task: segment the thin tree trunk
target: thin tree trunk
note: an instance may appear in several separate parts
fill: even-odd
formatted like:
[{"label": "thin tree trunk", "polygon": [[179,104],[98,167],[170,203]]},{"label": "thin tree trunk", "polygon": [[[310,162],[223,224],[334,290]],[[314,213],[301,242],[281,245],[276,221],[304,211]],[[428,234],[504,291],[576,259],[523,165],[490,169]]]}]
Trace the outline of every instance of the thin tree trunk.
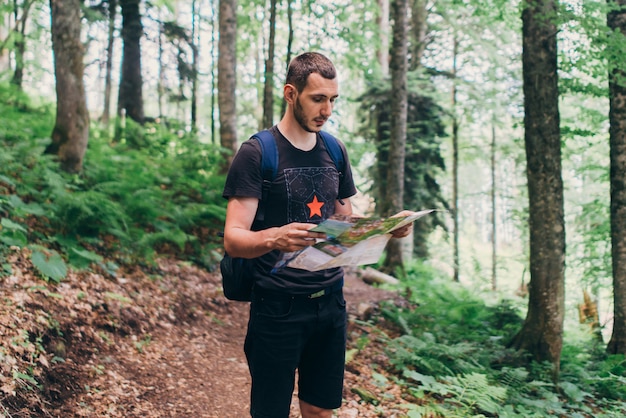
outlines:
[{"label": "thin tree trunk", "polygon": [[[166,114],[166,110],[164,105],[165,91],[165,80],[163,38],[164,34],[163,33],[164,31],[163,24],[159,24],[158,41],[157,43],[158,47],[158,68],[157,91],[157,100],[159,117],[163,118]],[[159,20],[161,20],[161,12],[159,9]]]},{"label": "thin tree trunk", "polygon": [[497,241],[496,202],[496,133],[494,124],[492,122],[491,159],[491,208],[492,250],[492,278],[491,276],[492,289],[494,292],[497,288]]},{"label": "thin tree trunk", "polygon": [[200,30],[199,26],[200,6],[198,5],[196,0],[193,0],[192,5],[192,31],[191,35],[192,63],[193,70],[191,92],[191,126],[193,131],[196,131],[197,123],[197,105],[198,99],[197,95],[198,85],[199,63]]},{"label": "thin tree trunk", "polygon": [[459,129],[458,120],[455,113],[456,109],[457,93],[457,82],[456,78],[457,70],[458,44],[458,39],[455,33],[453,44],[453,57],[452,80],[451,105],[452,111],[452,150],[453,154],[452,169],[452,205],[453,227],[453,264],[454,268],[453,279],[456,283],[460,281],[460,247],[459,242],[460,234],[458,205],[459,201],[458,192],[458,176],[459,154],[459,142],[458,133]]},{"label": "thin tree trunk", "polygon": [[558,5],[556,0],[534,0],[526,3],[522,12],[523,28],[523,75],[525,140],[529,202],[530,266],[529,301],[528,310],[523,327],[510,343],[513,348],[526,350],[536,362],[549,361],[553,366],[553,378],[555,382],[558,378],[563,335],[564,303],[565,235],[563,207],[563,184],[561,174],[561,149],[557,61],[557,28],[555,23]]},{"label": "thin tree trunk", "polygon": [[[211,103],[210,123],[211,139],[211,143],[215,145],[219,144],[216,133],[216,120],[215,116],[216,112],[216,98],[217,100],[216,91],[217,85],[216,66],[215,61],[216,63],[217,41],[218,37],[216,33],[219,35],[219,21],[217,26],[215,20],[213,20],[211,28],[211,93],[210,97]],[[215,16],[217,11],[216,11],[214,6],[215,2],[211,0],[211,15]]]},{"label": "thin tree trunk", "polygon": [[109,17],[108,40],[106,52],[106,69],[105,76],[104,99],[103,113],[100,119],[104,126],[109,126],[110,116],[112,82],[112,72],[113,56],[115,40],[114,33],[115,35],[115,23],[117,7],[117,0],[109,0],[108,17]]},{"label": "thin tree trunk", "polygon": [[[287,9],[288,31],[288,36],[286,56],[285,64],[286,74],[291,61],[292,57],[292,47],[294,34],[293,23],[293,6],[292,4],[293,0],[287,0]],[[283,97],[283,99],[281,102],[281,119],[284,114],[286,110],[286,102]]]},{"label": "thin tree trunk", "polygon": [[144,121],[144,113],[142,89],[141,53],[140,42],[143,32],[143,27],[141,21],[141,16],[139,7],[141,0],[120,0],[123,20],[122,25],[123,52],[121,78],[120,83],[118,105],[118,115],[122,115],[125,110],[125,115],[137,122],[142,124]]},{"label": "thin tree trunk", "polygon": [[10,56],[9,51],[6,47],[7,43],[10,38],[9,33],[10,33],[9,29],[12,23],[11,20],[11,15],[7,13],[1,16],[0,17],[0,72],[4,72],[10,70]]},{"label": "thin tree trunk", "polygon": [[15,67],[11,83],[18,87],[20,89],[22,88],[24,72],[24,58],[26,50],[26,25],[30,8],[34,2],[32,1],[25,1],[22,6],[22,14],[20,18],[18,15],[19,8],[16,1],[14,1],[14,14],[16,23],[14,33],[15,31],[14,39],[15,38],[14,44],[15,60]]},{"label": "thin tree trunk", "polygon": [[219,39],[218,48],[219,52],[218,63],[218,102],[220,117],[220,143],[223,148],[229,151],[220,170],[224,175],[230,166],[234,154],[237,148],[236,109],[236,60],[237,4],[236,0],[219,0]]},{"label": "thin tree trunk", "polygon": [[377,49],[377,60],[380,66],[382,78],[385,78],[389,76],[389,36],[390,24],[389,20],[390,6],[390,0],[377,0],[379,10],[376,20],[379,32],[380,45]]},{"label": "thin tree trunk", "polygon": [[276,22],[276,0],[270,0],[270,15],[269,26],[268,55],[265,64],[264,84],[263,105],[263,117],[262,128],[268,128],[273,125],[274,115],[273,109],[274,105],[274,66],[275,44]]},{"label": "thin tree trunk", "polygon": [[411,44],[411,59],[409,65],[409,70],[412,71],[416,70],[421,64],[421,59],[426,46],[427,20],[428,15],[427,4],[427,0],[413,0],[411,18],[412,19],[411,26],[413,44]]},{"label": "thin tree trunk", "polygon": [[[614,319],[612,335],[607,347],[607,352],[611,354],[626,354],[626,81],[626,67],[622,61],[613,60],[609,61],[610,121],[610,157],[611,229],[614,307]],[[622,35],[626,35],[626,0],[608,0],[613,9],[607,14],[607,23],[612,32],[619,31]],[[612,58],[620,54],[607,54]]]},{"label": "thin tree trunk", "polygon": [[81,0],[50,0],[52,44],[54,53],[54,64],[56,80],[57,111],[55,125],[51,135],[52,142],[44,152],[58,155],[62,170],[72,173],[79,173],[82,169],[83,158],[87,147],[89,131],[89,116],[87,108],[83,78],[84,67],[83,60],[84,51],[80,36],[81,30]]}]

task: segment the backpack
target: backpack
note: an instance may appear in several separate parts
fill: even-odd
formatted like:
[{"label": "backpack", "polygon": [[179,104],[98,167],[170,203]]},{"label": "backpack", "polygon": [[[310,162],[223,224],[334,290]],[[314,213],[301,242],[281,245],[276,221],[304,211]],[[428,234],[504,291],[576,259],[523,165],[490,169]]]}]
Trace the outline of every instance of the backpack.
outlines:
[{"label": "backpack", "polygon": [[[256,259],[234,258],[225,253],[220,263],[220,268],[222,276],[222,284],[225,297],[230,300],[237,301],[250,301],[253,284],[253,275],[256,264]],[[270,187],[277,174],[279,157],[275,139],[272,133],[268,130],[263,130],[252,136],[260,143],[262,156],[261,169],[263,179],[262,194],[254,221],[256,223],[264,221],[265,209]],[[325,131],[320,131],[320,135],[330,156],[339,174],[340,181],[344,174],[345,164],[344,156],[338,141],[335,137]]]}]

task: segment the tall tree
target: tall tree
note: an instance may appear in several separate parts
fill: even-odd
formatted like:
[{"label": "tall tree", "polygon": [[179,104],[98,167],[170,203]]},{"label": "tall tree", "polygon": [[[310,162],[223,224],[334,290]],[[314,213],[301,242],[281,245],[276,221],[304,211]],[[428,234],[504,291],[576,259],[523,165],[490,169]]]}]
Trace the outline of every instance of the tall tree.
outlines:
[{"label": "tall tree", "polygon": [[10,14],[4,12],[8,9],[7,5],[2,4],[0,7],[0,72],[7,71],[10,67],[10,58],[9,49],[6,47],[9,39],[10,39],[9,32],[10,34],[11,16]]},{"label": "tall tree", "polygon": [[236,109],[236,64],[237,0],[219,0],[219,7],[218,75],[218,101],[220,128],[220,145],[229,152],[220,171],[226,173],[237,148]]},{"label": "tall tree", "polygon": [[265,75],[263,101],[263,115],[262,128],[268,128],[273,125],[274,113],[274,66],[275,44],[276,22],[276,0],[270,0],[270,13],[269,28],[268,49],[265,64]]},{"label": "tall tree", "polygon": [[144,123],[144,112],[143,97],[142,93],[143,85],[141,63],[141,54],[140,41],[143,34],[143,28],[141,20],[140,6],[141,0],[120,0],[121,11],[122,15],[122,29],[121,33],[123,41],[123,47],[122,66],[118,98],[118,116],[125,112],[126,116],[139,123]]},{"label": "tall tree", "polygon": [[14,37],[15,68],[11,82],[20,88],[22,87],[24,71],[24,57],[26,50],[26,28],[30,9],[34,2],[34,0],[25,0],[21,6],[21,15],[20,12],[18,2],[14,0],[14,16],[15,20]]},{"label": "tall tree", "polygon": [[524,3],[522,14],[522,24],[523,49],[522,60],[523,74],[525,145],[526,151],[529,204],[530,272],[529,301],[527,315],[522,328],[511,342],[511,347],[528,350],[534,360],[551,362],[553,366],[553,379],[558,377],[563,334],[564,302],[565,235],[563,207],[563,184],[561,174],[560,116],[558,106],[557,45],[557,28],[555,23],[558,5],[556,0],[530,0]]},{"label": "tall tree", "polygon": [[199,60],[199,50],[201,29],[200,25],[201,19],[201,14],[200,10],[201,2],[197,2],[197,0],[192,0],[192,25],[190,47],[192,50],[192,68],[191,91],[191,125],[193,130],[195,131],[197,126],[197,114],[198,92]]},{"label": "tall tree", "polygon": [[[408,54],[408,0],[395,0],[393,7],[393,17],[394,21],[390,69],[392,85],[391,120],[391,133],[387,171],[387,193],[383,204],[384,208],[383,213],[390,215],[403,210],[404,198],[404,178],[405,152],[407,129],[407,121],[408,95],[407,90]],[[403,258],[400,240],[392,239],[388,243],[384,267],[387,271],[392,272],[399,268],[403,268]]]},{"label": "tall tree", "polygon": [[389,20],[390,6],[390,0],[377,0],[379,10],[376,19],[380,43],[376,51],[377,60],[381,69],[381,77],[386,78],[389,74],[389,30],[390,24]]},{"label": "tall tree", "polygon": [[452,127],[451,131],[452,141],[452,206],[453,228],[453,269],[454,267],[453,279],[456,283],[460,281],[460,248],[459,241],[460,237],[459,216],[459,197],[458,188],[459,178],[458,174],[459,160],[459,121],[456,114],[457,102],[457,64],[459,43],[457,35],[455,30],[453,42],[453,65],[452,72],[451,111]]},{"label": "tall tree", "polygon": [[[612,354],[626,354],[626,67],[622,60],[617,59],[622,55],[613,51],[608,54],[609,60],[609,84],[610,106],[609,116],[610,126],[610,193],[611,197],[610,212],[612,255],[612,266],[614,297],[614,321],[612,335],[607,347],[607,351]],[[626,41],[626,0],[609,0],[610,9],[607,16],[607,22],[613,37],[610,46],[621,48]]]},{"label": "tall tree", "polygon": [[89,116],[87,108],[83,78],[84,67],[83,60],[84,49],[81,40],[81,0],[50,0],[51,16],[51,27],[56,83],[57,109],[55,125],[51,135],[52,143],[46,148],[46,153],[57,154],[63,170],[73,173],[81,172],[84,155],[87,147],[89,131]]},{"label": "tall tree", "polygon": [[111,97],[112,83],[112,74],[113,58],[115,39],[115,23],[117,7],[117,0],[108,0],[108,11],[107,15],[108,19],[108,36],[106,52],[106,60],[104,98],[103,112],[99,120],[106,126],[108,126],[110,118]]},{"label": "tall tree", "polygon": [[497,210],[496,201],[497,194],[496,190],[496,131],[494,122],[492,122],[491,133],[490,158],[491,186],[491,245],[492,249],[491,260],[492,261],[491,282],[493,291],[497,290],[497,235],[496,208]]},{"label": "tall tree", "polygon": [[421,64],[422,57],[426,46],[426,36],[428,29],[427,21],[428,15],[427,0],[412,0],[411,9],[411,40],[409,54],[409,70],[412,71],[416,70]]},{"label": "tall tree", "polygon": [[[294,35],[293,18],[293,0],[287,0],[287,11],[288,29],[288,33],[287,46],[285,60],[285,73],[288,73],[288,68],[292,58],[292,47]],[[283,99],[281,102],[281,117],[285,114],[286,108],[286,101]]]}]

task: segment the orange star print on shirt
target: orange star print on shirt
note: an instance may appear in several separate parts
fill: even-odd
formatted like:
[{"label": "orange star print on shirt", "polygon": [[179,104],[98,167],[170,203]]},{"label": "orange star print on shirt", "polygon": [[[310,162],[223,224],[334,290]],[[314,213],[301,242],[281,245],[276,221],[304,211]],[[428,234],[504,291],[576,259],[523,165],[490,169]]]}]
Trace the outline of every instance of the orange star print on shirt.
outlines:
[{"label": "orange star print on shirt", "polygon": [[315,194],[313,200],[311,203],[306,203],[310,210],[310,213],[309,218],[311,218],[316,215],[322,217],[322,214],[321,209],[325,202],[321,202],[317,200],[317,196]]}]

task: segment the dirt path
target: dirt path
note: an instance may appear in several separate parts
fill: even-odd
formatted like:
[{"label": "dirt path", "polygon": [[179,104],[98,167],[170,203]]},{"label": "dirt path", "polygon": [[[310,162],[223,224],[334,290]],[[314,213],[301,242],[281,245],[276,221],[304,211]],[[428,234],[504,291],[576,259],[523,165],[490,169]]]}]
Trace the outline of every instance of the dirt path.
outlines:
[{"label": "dirt path", "polygon": [[[27,272],[13,279],[14,283],[2,283],[2,290],[14,289],[6,295],[24,302],[24,321],[32,311],[47,312],[59,318],[59,335],[50,332],[42,338],[49,354],[42,354],[40,379],[46,382],[43,400],[32,396],[10,398],[0,390],[2,404],[11,417],[72,417],[149,418],[155,417],[240,418],[247,417],[250,380],[242,348],[248,317],[248,304],[226,301],[221,293],[219,275],[165,259],[152,279],[130,274],[113,280],[94,274],[70,277],[53,291],[63,296],[60,300],[46,296],[46,292],[29,292],[38,279],[30,278]],[[390,384],[385,387],[375,385],[371,376],[373,363],[384,368],[385,357],[380,354],[382,344],[373,339],[366,349],[361,350],[348,368],[344,393],[345,404],[337,413],[337,417],[402,416],[396,406],[405,402],[399,390]],[[352,273],[346,276],[345,293],[351,319],[382,300],[396,298],[395,294],[374,288],[364,283]],[[358,386],[381,396],[378,406],[363,402],[350,388]],[[353,323],[348,340],[368,334]],[[291,417],[298,417],[297,401],[294,394]],[[11,313],[0,311],[0,320]]]}]

